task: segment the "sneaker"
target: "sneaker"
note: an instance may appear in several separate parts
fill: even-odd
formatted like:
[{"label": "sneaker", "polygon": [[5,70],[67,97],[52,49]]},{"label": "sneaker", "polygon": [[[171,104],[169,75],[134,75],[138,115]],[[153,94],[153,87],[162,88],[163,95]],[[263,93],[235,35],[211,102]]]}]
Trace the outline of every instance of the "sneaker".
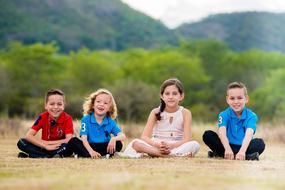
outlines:
[{"label": "sneaker", "polygon": [[29,156],[29,155],[23,152],[19,152],[18,154],[18,158],[28,158]]},{"label": "sneaker", "polygon": [[246,156],[246,160],[254,160],[259,161],[259,153],[257,152],[253,152],[255,153],[247,154]]},{"label": "sneaker", "polygon": [[101,156],[101,159],[110,159],[111,155],[109,154],[104,155],[106,156]]},{"label": "sneaker", "polygon": [[208,151],[208,158],[211,158],[220,157],[217,153],[212,151]]},{"label": "sneaker", "polygon": [[64,158],[59,154],[54,154],[56,155],[52,156],[52,158]]}]

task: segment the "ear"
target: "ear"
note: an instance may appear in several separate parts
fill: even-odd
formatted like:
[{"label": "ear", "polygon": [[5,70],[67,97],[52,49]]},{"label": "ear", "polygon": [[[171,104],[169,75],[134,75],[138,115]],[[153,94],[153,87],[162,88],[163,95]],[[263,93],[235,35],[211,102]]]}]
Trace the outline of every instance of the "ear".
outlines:
[{"label": "ear", "polygon": [[182,101],[183,100],[185,96],[183,92],[181,95],[180,101]]},{"label": "ear", "polygon": [[249,101],[249,96],[246,96],[246,105]]},{"label": "ear", "polygon": [[228,100],[228,96],[226,96],[226,100],[227,104],[229,104]]}]

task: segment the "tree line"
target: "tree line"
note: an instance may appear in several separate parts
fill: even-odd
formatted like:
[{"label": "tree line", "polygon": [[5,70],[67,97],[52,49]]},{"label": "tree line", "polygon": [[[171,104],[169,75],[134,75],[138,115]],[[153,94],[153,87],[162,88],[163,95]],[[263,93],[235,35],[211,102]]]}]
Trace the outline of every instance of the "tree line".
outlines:
[{"label": "tree line", "polygon": [[285,55],[277,52],[267,52],[255,49],[241,52],[236,52],[230,49],[222,42],[214,40],[187,40],[180,43],[179,47],[166,46],[162,48],[149,50],[133,48],[118,52],[108,50],[92,51],[86,48],[64,54],[60,52],[58,46],[54,43],[43,44],[39,43],[24,45],[19,42],[11,42],[5,49],[1,49],[0,54],[0,114],[11,117],[17,116],[30,118],[35,117],[43,110],[45,92],[51,88],[61,88],[66,94],[66,111],[76,118],[80,118],[82,114],[82,104],[87,96],[98,88],[107,88],[113,93],[119,109],[119,119],[126,121],[144,121],[152,108],[159,105],[159,87],[164,80],[171,77],[176,77],[181,80],[185,88],[185,98],[182,105],[190,109],[194,120],[213,121],[217,118],[217,113],[226,107],[225,98],[225,91],[228,83],[234,81],[241,81],[247,85],[250,97],[248,107],[252,108],[259,116],[262,121],[269,122],[282,121],[285,113],[285,89],[283,85],[285,78]]}]

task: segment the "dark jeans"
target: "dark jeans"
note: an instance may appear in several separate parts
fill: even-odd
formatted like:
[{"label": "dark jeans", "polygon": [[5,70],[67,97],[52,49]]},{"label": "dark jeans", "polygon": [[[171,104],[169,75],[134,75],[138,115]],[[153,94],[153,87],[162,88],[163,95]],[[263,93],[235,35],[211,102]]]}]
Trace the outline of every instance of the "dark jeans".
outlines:
[{"label": "dark jeans", "polygon": [[[80,157],[91,157],[89,153],[85,147],[84,148],[83,142],[79,139],[75,137],[73,137],[68,143],[69,146],[73,151],[76,154]],[[107,150],[108,142],[104,142],[106,143],[90,143],[91,148],[97,152],[101,154],[101,156],[105,156],[107,153],[108,155]],[[115,151],[117,151],[118,152],[122,150],[123,145],[121,141],[117,141],[116,144]],[[111,157],[113,155],[112,153]]]},{"label": "dark jeans", "polygon": [[[224,154],[225,150],[219,137],[218,138],[218,134],[213,131],[209,130],[208,130],[204,132],[203,136],[203,140],[204,142],[210,149],[221,157],[224,157]],[[263,140],[264,139],[257,138],[251,140],[249,145],[246,151],[246,155],[256,152],[260,153],[261,155],[265,148],[265,144]],[[236,155],[241,147],[241,145],[237,145],[231,144],[230,145],[234,154]]]},{"label": "dark jeans", "polygon": [[61,145],[58,149],[50,151],[37,146],[31,143],[25,139],[23,138],[22,138],[18,141],[17,145],[20,150],[28,154],[30,158],[51,158],[58,154],[63,157],[68,157],[72,155],[73,153],[66,143],[61,144]]}]

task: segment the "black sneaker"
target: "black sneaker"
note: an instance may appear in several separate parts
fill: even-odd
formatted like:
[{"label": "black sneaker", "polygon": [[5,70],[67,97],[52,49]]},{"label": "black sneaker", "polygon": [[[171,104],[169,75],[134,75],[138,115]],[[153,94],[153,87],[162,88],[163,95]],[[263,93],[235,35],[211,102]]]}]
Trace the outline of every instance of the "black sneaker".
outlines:
[{"label": "black sneaker", "polygon": [[[55,155],[52,157],[56,157],[54,156],[59,157],[63,157],[63,154],[66,150],[66,146],[65,145],[61,145],[59,149],[57,150]],[[57,155],[59,156],[56,156]]]},{"label": "black sneaker", "polygon": [[246,160],[254,160],[259,161],[259,153],[257,152],[253,152],[255,153],[247,154],[246,156]]},{"label": "black sneaker", "polygon": [[23,152],[19,152],[18,154],[18,158],[28,158],[29,156],[29,155]]},{"label": "black sneaker", "polygon": [[217,153],[212,151],[208,151],[208,158],[211,158],[220,157]]}]

